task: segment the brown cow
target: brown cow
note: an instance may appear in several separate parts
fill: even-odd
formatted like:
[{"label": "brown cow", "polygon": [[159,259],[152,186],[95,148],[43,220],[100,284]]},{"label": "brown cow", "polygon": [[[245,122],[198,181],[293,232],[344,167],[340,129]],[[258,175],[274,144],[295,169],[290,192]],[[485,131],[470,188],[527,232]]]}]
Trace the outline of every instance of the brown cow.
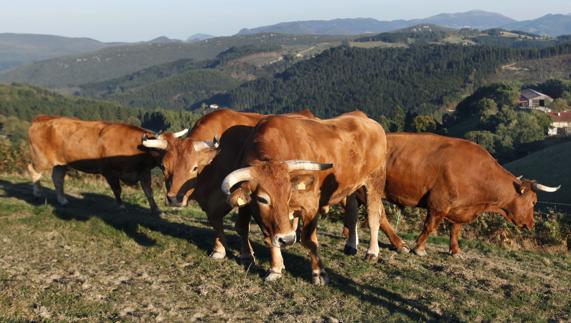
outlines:
[{"label": "brown cow", "polygon": [[[302,243],[310,251],[313,281],[316,285],[329,282],[318,253],[316,229],[318,219],[316,215],[320,208],[341,202],[361,187],[366,187],[371,237],[368,256],[374,258],[378,256],[379,248],[377,239],[379,224],[387,231],[391,230],[384,215],[384,209],[380,203],[384,184],[386,152],[386,141],[383,127],[360,112],[352,112],[328,120],[293,118],[278,116],[265,118],[259,122],[244,148],[241,165],[246,166],[228,174],[221,187],[229,196],[229,202],[236,206],[251,202],[252,211],[263,231],[266,243],[272,250],[272,262],[270,272],[280,276],[284,267],[279,248],[295,243],[296,237],[295,229],[290,220],[290,210],[296,210],[303,220]],[[394,233],[389,235],[396,245],[403,243]]]},{"label": "brown cow", "polygon": [[[226,202],[226,195],[220,190],[220,185],[225,176],[234,170],[235,161],[239,154],[246,139],[257,123],[264,115],[253,113],[238,112],[227,109],[220,109],[201,118],[192,129],[189,136],[184,139],[178,139],[166,133],[155,139],[147,139],[142,141],[144,146],[164,150],[162,165],[167,188],[167,203],[172,206],[185,206],[190,199],[196,200],[207,215],[209,222],[215,230],[215,242],[211,257],[218,259],[224,258],[226,254],[223,226],[223,218],[232,209]],[[242,240],[242,257],[244,262],[253,261],[253,252],[248,240]],[[236,226],[239,232],[247,231],[249,226],[249,216],[241,216]],[[313,117],[312,113],[307,110],[290,115],[301,117]],[[220,142],[207,145],[205,139],[220,138]]]},{"label": "brown cow", "polygon": [[121,199],[121,188],[120,181],[133,185],[139,182],[146,196],[153,214],[161,213],[153,198],[150,170],[158,165],[158,154],[150,152],[140,145],[141,138],[146,135],[152,135],[152,132],[127,124],[98,121],[83,121],[75,118],[40,115],[34,119],[28,133],[32,162],[28,167],[32,177],[34,195],[39,196],[41,188],[40,181],[42,171],[52,170],[52,178],[56,191],[57,201],[62,205],[69,203],[64,194],[64,178],[68,168],[76,169],[84,172],[103,175],[113,190],[117,204],[122,209],[126,208]]},{"label": "brown cow", "polygon": [[493,212],[499,214],[520,227],[532,228],[534,223],[533,212],[534,206],[537,201],[536,190],[552,192],[558,189],[539,184],[529,180],[517,178],[504,168],[482,147],[470,141],[431,134],[394,133],[387,135],[388,149],[385,195],[388,200],[399,205],[426,208],[428,212],[423,231],[417,239],[414,251],[417,255],[426,256],[425,244],[429,235],[444,218],[453,223],[450,235],[450,254],[459,254],[458,237],[462,224],[471,222],[484,212]]}]

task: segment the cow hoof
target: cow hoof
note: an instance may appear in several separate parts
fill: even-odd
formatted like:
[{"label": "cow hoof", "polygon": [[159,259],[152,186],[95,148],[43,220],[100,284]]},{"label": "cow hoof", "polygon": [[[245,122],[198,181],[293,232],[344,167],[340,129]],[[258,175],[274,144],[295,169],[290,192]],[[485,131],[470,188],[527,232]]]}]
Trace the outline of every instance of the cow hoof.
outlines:
[{"label": "cow hoof", "polygon": [[213,251],[210,255],[211,258],[214,259],[220,260],[225,258],[226,255],[225,252],[215,251]]},{"label": "cow hoof", "polygon": [[325,271],[320,271],[322,272],[318,274],[314,274],[312,278],[312,283],[315,285],[322,286],[327,285],[330,281],[330,279],[328,275]]},{"label": "cow hoof", "polygon": [[464,258],[463,254],[459,251],[456,251],[450,250],[449,253],[450,256],[460,259],[463,259]]},{"label": "cow hoof", "polygon": [[367,252],[367,254],[365,256],[365,260],[371,262],[376,262],[378,259],[378,255],[371,253]]},{"label": "cow hoof", "polygon": [[427,256],[427,254],[425,250],[424,249],[420,250],[415,248],[414,250],[413,250],[416,255],[423,257]]},{"label": "cow hoof", "polygon": [[347,255],[356,255],[357,253],[357,249],[351,246],[347,245],[345,245],[344,250],[344,254]]},{"label": "cow hoof", "polygon": [[270,269],[264,280],[267,282],[275,281],[280,279],[281,277],[282,279],[283,274],[280,272],[272,271],[274,270]]},{"label": "cow hoof", "polygon": [[397,249],[397,252],[401,254],[406,254],[410,253],[410,249],[406,246],[404,246],[399,249]]}]

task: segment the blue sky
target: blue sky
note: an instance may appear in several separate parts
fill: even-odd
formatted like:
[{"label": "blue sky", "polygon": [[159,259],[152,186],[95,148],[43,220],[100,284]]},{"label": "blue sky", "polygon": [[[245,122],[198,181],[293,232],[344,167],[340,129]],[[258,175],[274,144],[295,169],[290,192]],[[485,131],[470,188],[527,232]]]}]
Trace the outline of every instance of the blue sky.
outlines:
[{"label": "blue sky", "polygon": [[279,22],[297,20],[368,17],[384,20],[422,18],[444,12],[460,12],[475,9],[497,12],[518,20],[531,19],[550,13],[571,13],[571,0],[546,0],[542,1],[516,0],[383,0],[232,0],[225,1],[215,0],[204,1],[185,0],[14,0],[3,0],[0,6],[0,32],[35,33],[90,37],[103,41],[136,41],[147,40],[163,35],[174,38],[185,39],[193,33],[205,33],[217,35],[230,35],[245,27],[250,28]]}]

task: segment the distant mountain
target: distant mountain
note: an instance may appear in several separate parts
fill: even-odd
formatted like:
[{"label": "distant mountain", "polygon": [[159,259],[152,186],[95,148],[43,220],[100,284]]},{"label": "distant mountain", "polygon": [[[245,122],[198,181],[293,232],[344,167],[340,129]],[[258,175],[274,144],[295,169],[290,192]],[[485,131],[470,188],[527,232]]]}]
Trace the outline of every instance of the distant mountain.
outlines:
[{"label": "distant mountain", "polygon": [[187,38],[186,42],[193,42],[200,41],[212,38],[215,38],[216,36],[208,34],[198,33],[196,33]]},{"label": "distant mountain", "polygon": [[318,20],[287,22],[280,23],[273,25],[265,26],[249,29],[241,29],[238,34],[250,34],[274,32],[275,33],[296,34],[300,35],[305,34],[332,35],[349,35],[371,33],[378,33],[403,28],[411,25],[408,21],[404,20],[385,21],[381,21],[371,18],[349,18],[345,19]]},{"label": "distant mountain", "polygon": [[49,35],[30,34],[0,33],[0,71],[6,69],[33,62],[60,56],[77,54],[96,50],[113,45],[100,42],[96,40],[88,38],[73,38]]},{"label": "distant mountain", "polygon": [[264,32],[271,32],[293,34],[315,34],[348,35],[386,32],[421,24],[435,24],[446,27],[457,28],[461,28],[466,27],[478,29],[487,29],[501,26],[515,22],[515,20],[496,13],[477,10],[460,13],[441,14],[423,19],[404,20],[382,21],[371,18],[356,18],[286,22],[249,29],[241,29],[238,34],[252,34]]},{"label": "distant mountain", "polygon": [[174,43],[179,43],[183,41],[176,39],[172,39],[165,36],[160,36],[149,41],[149,43],[161,44]]},{"label": "distant mountain", "polygon": [[553,37],[562,35],[571,34],[571,15],[557,14],[549,14],[542,17],[532,20],[516,22],[503,26],[503,28],[510,30],[516,30],[534,33],[537,34],[553,36]]},{"label": "distant mountain", "polygon": [[423,19],[419,22],[434,24],[447,27],[458,28],[488,29],[506,25],[517,21],[500,14],[478,10],[473,10],[468,12],[458,13],[444,13]]}]

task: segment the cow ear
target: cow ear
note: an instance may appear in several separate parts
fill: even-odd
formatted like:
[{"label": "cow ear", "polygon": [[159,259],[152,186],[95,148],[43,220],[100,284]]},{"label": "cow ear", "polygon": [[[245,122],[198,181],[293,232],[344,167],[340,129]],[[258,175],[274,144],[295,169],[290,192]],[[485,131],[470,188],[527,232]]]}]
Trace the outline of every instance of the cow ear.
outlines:
[{"label": "cow ear", "polygon": [[316,182],[316,175],[314,174],[298,174],[296,175],[292,175],[291,180],[291,182],[293,190],[300,191],[312,191]]},{"label": "cow ear", "polygon": [[238,188],[233,191],[228,196],[227,200],[229,204],[233,207],[242,207],[250,203],[251,201],[251,193],[252,191],[250,187],[249,183],[242,183]]},{"label": "cow ear", "polygon": [[529,186],[524,183],[526,182],[517,181],[519,182],[514,182],[514,187],[516,190],[518,194],[522,195],[527,191],[528,187],[526,186]]},{"label": "cow ear", "polygon": [[199,152],[198,153],[198,165],[199,167],[203,167],[211,163],[213,159],[217,156],[220,151],[220,149],[216,148],[208,148],[210,149],[203,150]]}]

